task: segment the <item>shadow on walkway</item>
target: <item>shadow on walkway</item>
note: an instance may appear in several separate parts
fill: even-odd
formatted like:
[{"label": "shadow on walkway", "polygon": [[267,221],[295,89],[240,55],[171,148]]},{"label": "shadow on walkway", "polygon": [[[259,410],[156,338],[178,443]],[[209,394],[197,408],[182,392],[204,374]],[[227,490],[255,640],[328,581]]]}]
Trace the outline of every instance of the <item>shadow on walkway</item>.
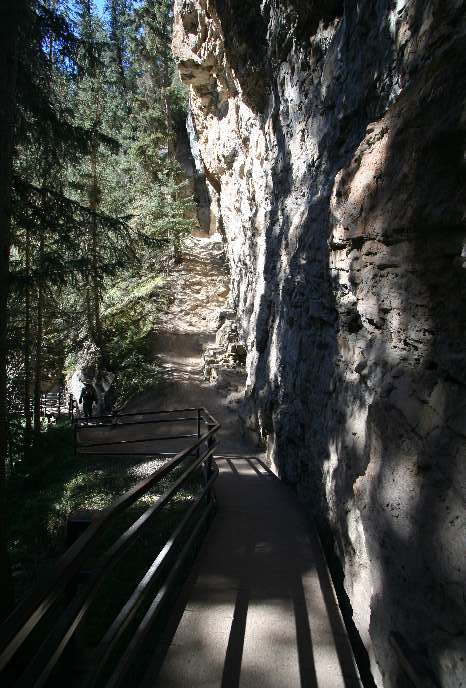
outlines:
[{"label": "shadow on walkway", "polygon": [[219,508],[192,572],[180,596],[166,632],[154,648],[154,660],[146,676],[143,688],[215,688],[354,688],[361,685],[345,629],[342,622],[318,538],[301,510],[293,493],[270,472],[259,459],[231,455],[217,458],[220,474],[216,489]]}]

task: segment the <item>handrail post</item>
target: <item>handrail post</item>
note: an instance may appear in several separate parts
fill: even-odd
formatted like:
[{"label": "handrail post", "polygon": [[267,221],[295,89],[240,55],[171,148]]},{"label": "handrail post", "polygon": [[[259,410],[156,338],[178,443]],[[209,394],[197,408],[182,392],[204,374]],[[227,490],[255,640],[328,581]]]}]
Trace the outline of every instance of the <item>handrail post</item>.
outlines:
[{"label": "handrail post", "polygon": [[[73,670],[77,667],[82,666],[84,659],[85,647],[79,627],[74,632],[58,662],[58,668],[60,684],[65,681],[70,671],[70,666]],[[68,516],[66,524],[66,534],[65,549],[69,549],[85,531],[99,515],[99,510],[85,510],[75,512]],[[93,571],[88,567],[81,567],[73,577],[69,580],[64,589],[64,600],[65,608],[72,604],[78,592],[80,585],[84,584]]]},{"label": "handrail post", "polygon": [[[89,527],[99,514],[99,510],[82,510],[71,514],[67,519],[66,526],[66,534],[65,549],[69,549],[83,533]],[[65,595],[68,603],[73,598],[80,580],[83,576],[83,570],[80,570],[68,583],[65,587]]]},{"label": "handrail post", "polygon": [[[208,482],[212,475],[212,465],[213,457],[214,456],[210,455],[207,460],[206,465],[206,482]],[[213,434],[208,437],[207,444],[207,451],[210,451],[213,447],[215,443],[215,435]],[[207,434],[216,426],[210,422],[210,419],[207,419]],[[210,489],[207,494],[207,499],[209,503],[212,499],[212,490]]]},{"label": "handrail post", "polygon": [[[201,436],[201,410],[199,407],[197,410],[197,439],[199,440]],[[199,459],[199,457],[201,453],[201,446],[199,445],[197,449],[197,456]]]}]

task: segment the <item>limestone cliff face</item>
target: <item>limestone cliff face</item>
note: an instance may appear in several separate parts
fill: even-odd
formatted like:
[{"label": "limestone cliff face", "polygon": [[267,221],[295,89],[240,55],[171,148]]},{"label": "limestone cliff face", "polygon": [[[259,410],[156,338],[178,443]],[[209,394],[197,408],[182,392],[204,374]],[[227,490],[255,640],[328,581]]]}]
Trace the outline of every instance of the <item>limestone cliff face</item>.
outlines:
[{"label": "limestone cliff face", "polygon": [[398,631],[410,647],[411,659],[436,684],[450,688],[464,685],[464,559],[466,455],[466,266],[465,190],[466,92],[465,7],[463,0],[287,0],[177,0],[174,45],[182,78],[190,87],[192,111],[213,205],[212,216],[225,237],[231,270],[232,302],[247,351],[248,384],[245,392],[253,410],[250,420],[266,443],[271,464],[332,530],[356,624],[368,650],[376,684],[391,688],[404,685],[399,662],[389,643],[390,634]]}]

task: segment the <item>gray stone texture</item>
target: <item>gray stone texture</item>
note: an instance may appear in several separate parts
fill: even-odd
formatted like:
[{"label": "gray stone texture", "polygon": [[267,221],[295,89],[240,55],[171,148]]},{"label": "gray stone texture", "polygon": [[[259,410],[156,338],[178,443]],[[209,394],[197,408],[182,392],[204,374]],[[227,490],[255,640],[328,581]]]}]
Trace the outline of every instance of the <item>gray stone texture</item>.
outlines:
[{"label": "gray stone texture", "polygon": [[191,116],[189,116],[186,122],[179,123],[176,129],[175,152],[175,156],[183,171],[185,177],[189,182],[184,192],[188,195],[192,195],[195,205],[195,213],[192,218],[195,222],[195,229],[193,233],[200,232],[200,236],[210,234],[211,220],[211,210],[210,212],[211,201],[207,183],[203,169],[203,166],[199,164],[198,152],[196,148],[196,143],[194,127]]},{"label": "gray stone texture", "polygon": [[225,239],[231,271],[231,306],[237,314],[239,336],[247,351],[247,418],[266,444],[270,466],[306,500],[320,522],[332,530],[356,624],[369,653],[376,685],[393,688],[405,685],[401,669],[389,643],[390,632],[399,632],[411,648],[413,661],[443,688],[458,688],[466,683],[464,647],[466,424],[466,163],[466,29],[464,0],[389,0],[305,1],[176,0],[174,47],[183,81],[189,85],[193,118],[206,176],[215,204],[212,215]]}]

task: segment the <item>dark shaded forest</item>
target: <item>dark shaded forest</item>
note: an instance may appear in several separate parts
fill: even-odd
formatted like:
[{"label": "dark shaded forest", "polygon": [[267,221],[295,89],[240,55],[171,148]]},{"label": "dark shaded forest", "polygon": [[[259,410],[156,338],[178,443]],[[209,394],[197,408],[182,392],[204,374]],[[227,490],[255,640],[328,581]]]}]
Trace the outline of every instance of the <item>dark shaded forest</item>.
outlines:
[{"label": "dark shaded forest", "polygon": [[[168,1],[107,0],[103,12],[90,0],[3,1],[0,11],[1,56],[0,71],[0,131],[1,315],[0,456],[1,472],[1,617],[11,609],[14,595],[5,540],[5,490],[10,479],[38,475],[44,459],[54,454],[46,438],[59,445],[68,424],[43,412],[43,393],[65,389],[73,373],[85,382],[80,370],[92,368],[95,377],[109,375],[113,382],[111,404],[118,404],[157,379],[156,366],[147,358],[146,337],[156,317],[160,283],[167,266],[179,259],[181,238],[192,228],[192,197],[175,155],[177,132],[185,126],[188,99],[176,72],[171,52],[172,3]],[[65,403],[76,405],[76,398]]]}]

